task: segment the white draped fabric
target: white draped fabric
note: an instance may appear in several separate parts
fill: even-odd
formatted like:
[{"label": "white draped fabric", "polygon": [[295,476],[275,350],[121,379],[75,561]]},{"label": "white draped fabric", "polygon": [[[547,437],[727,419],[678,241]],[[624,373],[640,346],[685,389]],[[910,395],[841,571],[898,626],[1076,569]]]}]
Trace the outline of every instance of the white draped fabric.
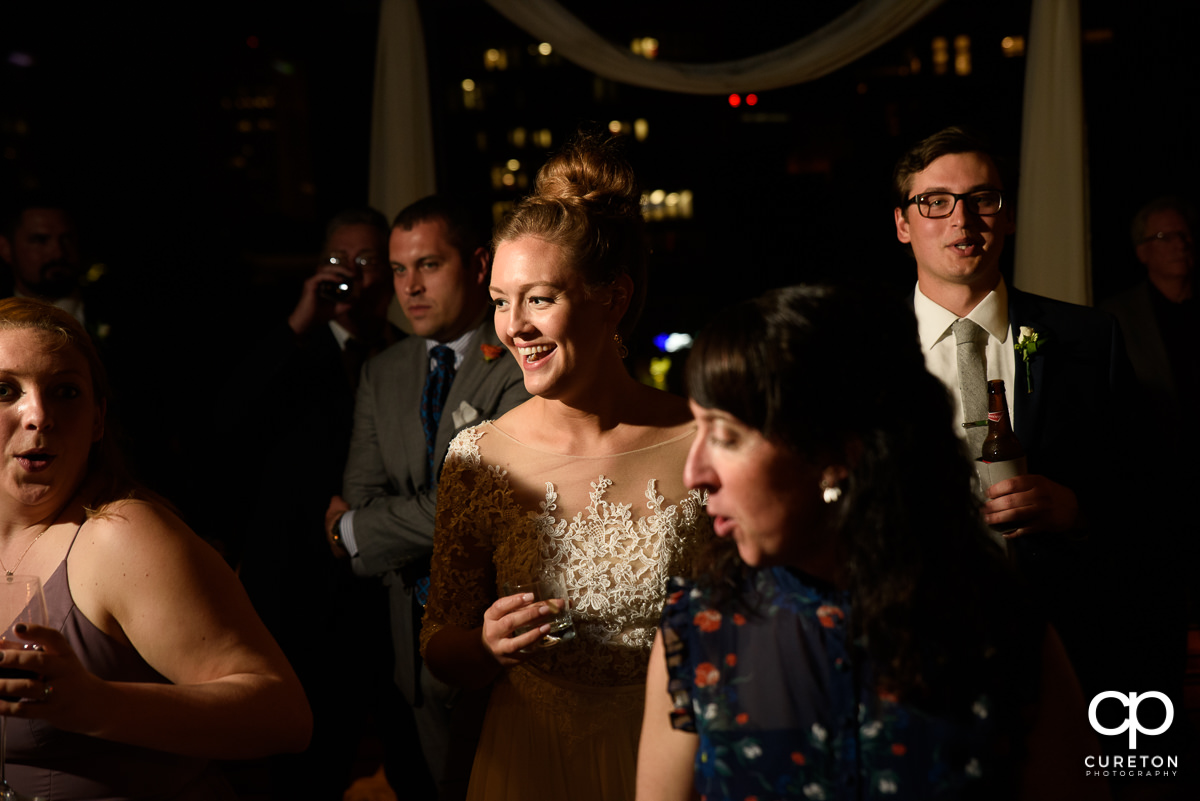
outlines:
[{"label": "white draped fabric", "polygon": [[[1089,304],[1091,291],[1085,147],[1081,83],[1079,0],[1034,0],[1028,42],[1015,261],[1015,284],[1026,290],[1077,303]],[[660,90],[702,94],[767,90],[815,79],[859,58],[911,26],[944,0],[863,0],[823,28],[785,47],[738,61],[709,64],[682,64],[643,59],[599,36],[553,0],[487,0],[490,5],[536,39],[550,43],[561,56],[607,79]],[[369,196],[371,204],[391,217],[409,202],[436,191],[424,41],[416,0],[382,0],[372,127]]]},{"label": "white draped fabric", "polygon": [[[491,5],[538,40],[549,42],[562,56],[608,79],[670,91],[718,94],[739,91],[761,91],[815,79],[857,59],[915,23],[944,0],[863,0],[828,25],[788,46],[740,61],[705,65],[691,65],[644,60],[602,38],[553,0],[488,0]],[[389,217],[414,200],[436,191],[424,37],[416,0],[381,0],[371,140],[369,202]]]},{"label": "white draped fabric", "polygon": [[424,38],[416,0],[381,0],[370,149],[369,203],[390,219],[409,203],[435,192],[434,153]]},{"label": "white draped fabric", "polygon": [[1027,61],[1020,169],[1021,182],[1015,242],[1014,283],[1023,290],[1087,306],[1091,301],[1088,189],[1082,88],[1079,1],[1075,0],[1034,0],[1026,52]]},{"label": "white draped fabric", "polygon": [[632,53],[628,48],[616,46],[593,31],[554,0],[486,0],[494,8],[539,41],[548,42],[561,56],[596,74],[612,80],[653,89],[696,94],[762,91],[796,84],[819,78],[861,57],[901,33],[944,0],[863,0],[826,26],[782,48],[745,59],[716,64],[686,64],[647,60]]}]

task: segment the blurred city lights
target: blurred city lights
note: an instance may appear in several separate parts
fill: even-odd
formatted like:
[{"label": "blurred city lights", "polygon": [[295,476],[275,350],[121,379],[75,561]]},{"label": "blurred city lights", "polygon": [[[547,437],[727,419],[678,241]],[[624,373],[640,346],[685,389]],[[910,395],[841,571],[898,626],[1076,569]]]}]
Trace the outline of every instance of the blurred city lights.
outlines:
[{"label": "blurred city lights", "polygon": [[939,36],[933,39],[931,44],[932,54],[932,58],[935,74],[940,75],[946,74],[948,68],[949,58],[948,41],[945,37]]},{"label": "blurred city lights", "polygon": [[693,337],[685,333],[662,333],[654,337],[653,341],[656,347],[661,351],[668,353],[674,353],[684,349],[689,348],[693,345]]},{"label": "blurred city lights", "polygon": [[728,98],[728,102],[730,106],[735,108],[741,105],[741,99],[740,95],[736,94],[731,94]]},{"label": "blurred city lights", "polygon": [[667,390],[667,375],[672,367],[672,362],[669,356],[651,358],[649,365],[649,369],[652,385],[658,389],[663,390]]},{"label": "blurred city lights", "polygon": [[954,44],[956,53],[955,58],[955,71],[957,75],[964,76],[971,74],[970,37],[966,35],[960,35],[955,38]]},{"label": "blurred city lights", "polygon": [[1006,36],[1001,41],[1001,47],[1006,57],[1018,57],[1023,55],[1025,51],[1025,42],[1023,36]]},{"label": "blurred city lights", "polygon": [[635,54],[643,57],[649,60],[655,59],[658,54],[659,44],[658,40],[652,37],[641,37],[633,40],[630,45],[631,51]]}]

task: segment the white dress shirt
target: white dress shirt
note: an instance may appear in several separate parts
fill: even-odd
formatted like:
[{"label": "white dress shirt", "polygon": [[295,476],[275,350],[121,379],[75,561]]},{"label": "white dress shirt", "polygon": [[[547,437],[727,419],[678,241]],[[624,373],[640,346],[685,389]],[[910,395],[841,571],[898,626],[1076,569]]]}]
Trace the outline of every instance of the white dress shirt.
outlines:
[{"label": "white dress shirt", "polygon": [[[949,389],[953,398],[954,430],[961,438],[966,439],[965,419],[960,390],[956,343],[951,327],[958,317],[925,296],[917,285],[914,294],[914,310],[918,324],[918,334],[927,369]],[[1001,277],[996,287],[965,316],[989,332],[985,350],[985,374],[989,380],[1004,379],[1010,421],[1015,427],[1016,421],[1013,412],[1013,399],[1015,390],[1016,359],[1010,322],[1008,318],[1008,302],[1006,285]]]}]

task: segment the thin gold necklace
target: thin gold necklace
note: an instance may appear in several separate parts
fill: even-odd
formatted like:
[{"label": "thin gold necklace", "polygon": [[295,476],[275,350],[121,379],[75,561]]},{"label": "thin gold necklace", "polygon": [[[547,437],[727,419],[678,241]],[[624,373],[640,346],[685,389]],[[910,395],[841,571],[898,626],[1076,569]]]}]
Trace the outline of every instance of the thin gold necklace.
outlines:
[{"label": "thin gold necklace", "polygon": [[58,519],[66,508],[66,504],[56,512],[55,518],[35,537],[22,553],[14,566],[11,570],[4,566],[2,560],[0,560],[0,570],[4,570],[6,580],[11,582],[12,578],[27,554],[42,536],[56,523]]},{"label": "thin gold necklace", "polygon": [[50,526],[47,526],[42,532],[37,535],[21,555],[14,566],[11,570],[5,567],[2,561],[0,561],[0,569],[3,569],[7,580],[11,580],[19,566],[29,551],[44,534],[48,531]]}]

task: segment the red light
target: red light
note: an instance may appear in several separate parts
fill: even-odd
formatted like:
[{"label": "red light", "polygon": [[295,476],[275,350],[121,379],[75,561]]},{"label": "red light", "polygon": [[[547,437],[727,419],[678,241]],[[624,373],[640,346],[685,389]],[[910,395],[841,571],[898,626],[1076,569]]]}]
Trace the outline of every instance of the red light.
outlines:
[{"label": "red light", "polygon": [[257,36],[252,35],[247,38],[246,43],[248,47],[252,49],[256,49],[259,44],[259,40]]},{"label": "red light", "polygon": [[731,94],[728,99],[729,105],[734,108],[738,107],[741,103],[741,97],[737,94]]},{"label": "red light", "polygon": [[756,94],[748,94],[746,97],[746,101],[747,105],[752,106],[757,104],[758,99]]}]

